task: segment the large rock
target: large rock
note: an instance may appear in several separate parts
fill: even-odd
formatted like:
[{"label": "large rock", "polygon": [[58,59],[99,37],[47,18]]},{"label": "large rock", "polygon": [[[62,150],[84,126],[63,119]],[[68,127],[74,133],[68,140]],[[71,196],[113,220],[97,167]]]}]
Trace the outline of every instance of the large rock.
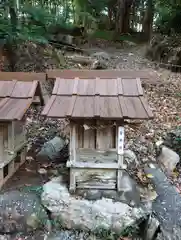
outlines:
[{"label": "large rock", "polygon": [[179,163],[180,159],[179,155],[176,152],[169,148],[163,145],[160,148],[160,153],[158,157],[157,156],[157,161],[160,163],[163,168],[167,173],[167,174],[171,175],[174,169],[175,169],[177,164]]},{"label": "large rock", "polygon": [[78,198],[69,194],[67,187],[60,183],[62,181],[58,178],[56,178],[51,181],[47,183],[43,186],[44,191],[42,195],[42,202],[45,207],[52,213],[52,217],[60,222],[62,227],[63,226],[69,229],[78,229],[90,231],[94,232],[98,229],[110,230],[118,233],[122,232],[126,228],[137,223],[141,219],[147,215],[150,209],[149,207],[142,206],[135,208],[130,207],[126,204],[120,202],[116,202],[111,199],[104,198],[96,201],[90,201],[83,199]]},{"label": "large rock", "polygon": [[[176,189],[168,180],[165,174],[159,169],[157,165],[153,166],[155,168],[147,167],[145,169],[146,174],[149,174],[151,181],[154,185],[158,196],[152,205],[154,215],[158,220],[159,221],[162,232],[163,233],[160,235],[160,239],[169,240],[177,240],[181,239],[181,198],[180,194],[176,191]],[[161,238],[162,234],[163,238]]]},{"label": "large rock", "polygon": [[47,162],[51,161],[55,161],[60,158],[60,153],[63,148],[69,143],[62,138],[57,136],[54,137],[54,138],[49,141],[45,143],[40,151],[37,155],[37,160],[41,162],[45,161]]},{"label": "large rock", "polygon": [[3,233],[10,233],[21,232],[25,231],[25,232],[33,230],[44,227],[48,227],[49,222],[48,220],[48,216],[45,210],[41,204],[40,200],[36,195],[32,193],[28,193],[17,191],[11,191],[0,195],[0,232]]}]

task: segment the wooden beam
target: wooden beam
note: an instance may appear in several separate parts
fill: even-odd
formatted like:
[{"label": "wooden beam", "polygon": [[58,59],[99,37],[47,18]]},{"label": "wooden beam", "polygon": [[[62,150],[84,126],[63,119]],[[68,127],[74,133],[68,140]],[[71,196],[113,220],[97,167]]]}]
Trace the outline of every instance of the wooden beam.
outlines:
[{"label": "wooden beam", "polygon": [[74,168],[90,169],[118,169],[118,163],[101,163],[85,162],[78,162],[68,161],[67,163],[67,167]]}]

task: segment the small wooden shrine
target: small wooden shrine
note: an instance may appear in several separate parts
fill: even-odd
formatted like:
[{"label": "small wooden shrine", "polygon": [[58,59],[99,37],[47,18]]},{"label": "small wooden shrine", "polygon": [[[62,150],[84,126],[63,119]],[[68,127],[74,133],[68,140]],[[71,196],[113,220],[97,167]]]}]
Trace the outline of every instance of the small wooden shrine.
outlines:
[{"label": "small wooden shrine", "polygon": [[43,100],[41,94],[39,83],[37,80],[32,81],[25,78],[25,81],[19,80],[10,80],[10,75],[13,76],[13,73],[0,73],[0,189],[3,185],[16,171],[26,160],[26,147],[25,124],[26,119],[25,114],[28,109],[35,99],[39,99],[39,103],[43,104]]},{"label": "small wooden shrine", "polygon": [[[151,119],[153,115],[143,95],[143,90],[141,84],[140,78],[112,78],[107,79],[99,78],[85,79],[73,78],[69,79],[57,78],[56,79],[52,95],[41,115],[54,118],[65,118],[69,120],[70,126],[70,158],[66,164],[70,169],[70,182],[69,186],[72,193],[76,188],[101,189],[116,189],[121,192],[120,182],[124,166],[123,158],[124,150],[124,124],[127,119],[138,120]],[[109,172],[109,178],[105,178]]]}]

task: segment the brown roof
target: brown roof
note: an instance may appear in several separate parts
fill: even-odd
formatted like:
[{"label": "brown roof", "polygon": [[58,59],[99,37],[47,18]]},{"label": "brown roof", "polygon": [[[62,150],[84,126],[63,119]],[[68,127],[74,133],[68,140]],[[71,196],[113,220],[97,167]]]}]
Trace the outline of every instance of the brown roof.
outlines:
[{"label": "brown roof", "polygon": [[14,80],[11,81],[5,80],[6,81],[0,80],[0,120],[3,121],[21,120],[24,114],[25,114],[27,110],[30,106],[32,102],[39,85],[38,81],[30,81],[26,82]]},{"label": "brown roof", "polygon": [[100,118],[113,120],[126,119],[147,119],[153,117],[153,115],[146,102],[143,96],[143,90],[141,84],[140,78],[130,79],[117,78],[113,79],[75,79],[63,79],[57,78],[54,86],[53,93],[42,113],[42,115],[50,117],[63,118],[68,117],[73,119],[78,118],[82,119],[85,118]]},{"label": "brown roof", "polygon": [[3,81],[15,79],[19,81],[25,81],[42,80],[46,80],[46,73],[42,73],[30,72],[1,72],[0,70],[0,81],[3,80]]},{"label": "brown roof", "polygon": [[78,78],[87,79],[87,78],[90,79],[98,77],[98,78],[102,78],[106,79],[111,78],[109,79],[118,78],[139,78],[145,83],[155,83],[159,81],[158,77],[159,78],[157,73],[153,71],[143,70],[59,70],[53,69],[55,70],[47,70],[47,77],[53,79],[58,77],[68,79],[78,77]]}]

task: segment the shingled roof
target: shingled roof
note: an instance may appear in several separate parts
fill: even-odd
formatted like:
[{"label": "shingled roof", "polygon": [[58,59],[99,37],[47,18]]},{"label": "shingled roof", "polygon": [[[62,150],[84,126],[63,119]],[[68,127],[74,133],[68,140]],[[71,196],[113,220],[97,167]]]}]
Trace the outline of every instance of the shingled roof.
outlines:
[{"label": "shingled roof", "polygon": [[143,90],[141,84],[140,78],[130,79],[132,78],[126,79],[121,78],[109,79],[102,79],[98,78],[94,79],[80,79],[76,78],[68,79],[63,79],[57,78],[54,87],[52,95],[44,109],[42,115],[49,117],[60,118],[82,119],[86,118],[99,119],[115,120],[124,119],[148,119],[154,117],[143,95]]},{"label": "shingled roof", "polygon": [[158,74],[154,71],[142,70],[114,70],[116,69],[110,70],[87,70],[83,69],[79,70],[75,69],[76,70],[68,70],[64,69],[62,70],[58,69],[54,69],[52,70],[48,70],[46,71],[48,79],[54,79],[58,77],[61,78],[67,79],[71,79],[77,77],[81,79],[89,79],[96,78],[96,77],[105,79],[122,78],[140,78],[142,82],[154,84],[158,82],[159,80]]},{"label": "shingled roof", "polygon": [[35,80],[33,81],[27,81],[7,80],[1,80],[0,78],[0,121],[4,121],[21,120],[24,115],[32,103],[37,90],[39,90],[39,94],[41,93],[39,85],[39,82]]}]

